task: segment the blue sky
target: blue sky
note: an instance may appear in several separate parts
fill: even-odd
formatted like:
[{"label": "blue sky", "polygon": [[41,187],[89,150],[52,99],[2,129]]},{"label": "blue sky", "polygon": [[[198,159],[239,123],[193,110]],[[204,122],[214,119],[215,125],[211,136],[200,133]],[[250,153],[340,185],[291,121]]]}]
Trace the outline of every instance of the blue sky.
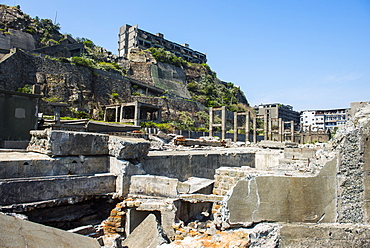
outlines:
[{"label": "blue sky", "polygon": [[4,0],[3,5],[20,5],[23,11],[33,17],[48,18],[57,21],[62,27],[61,32],[71,34],[75,37],[84,37],[116,54],[119,28],[125,24],[139,24],[139,28],[152,33],[163,33],[166,39],[180,43],[189,43],[191,48],[207,54],[208,63],[221,80],[228,81],[240,86],[252,106],[262,103],[277,102],[292,105],[295,110],[340,108],[349,107],[350,102],[359,101],[370,101],[370,0],[364,0],[249,0],[213,1],[205,0],[171,1],[167,0],[105,1],[90,1]]}]

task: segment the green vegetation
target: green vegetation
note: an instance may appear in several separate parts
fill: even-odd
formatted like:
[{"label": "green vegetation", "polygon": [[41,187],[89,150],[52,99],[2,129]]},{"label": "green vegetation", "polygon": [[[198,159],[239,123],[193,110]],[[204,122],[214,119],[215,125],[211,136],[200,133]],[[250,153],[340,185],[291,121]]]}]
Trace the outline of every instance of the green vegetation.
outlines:
[{"label": "green vegetation", "polygon": [[137,92],[134,92],[130,95],[137,96],[141,96],[141,93],[136,91]]},{"label": "green vegetation", "polygon": [[224,84],[220,82],[214,75],[206,74],[202,74],[199,82],[192,81],[187,84],[187,88],[191,94],[192,98],[197,101],[208,107],[213,107],[228,106],[229,111],[245,111],[245,106],[244,108],[241,104],[240,105],[236,95],[240,93],[240,89],[231,83]]},{"label": "green vegetation", "polygon": [[21,88],[17,88],[16,91],[18,92],[32,94],[32,85],[30,85],[26,84],[25,86]]},{"label": "green vegetation", "polygon": [[145,51],[149,51],[158,62],[167,63],[178,67],[185,66],[189,66],[190,63],[185,60],[162,48],[156,48],[152,47],[148,49]]},{"label": "green vegetation", "polygon": [[47,98],[42,98],[44,101],[49,102],[61,102],[64,100],[60,97],[49,97]]}]

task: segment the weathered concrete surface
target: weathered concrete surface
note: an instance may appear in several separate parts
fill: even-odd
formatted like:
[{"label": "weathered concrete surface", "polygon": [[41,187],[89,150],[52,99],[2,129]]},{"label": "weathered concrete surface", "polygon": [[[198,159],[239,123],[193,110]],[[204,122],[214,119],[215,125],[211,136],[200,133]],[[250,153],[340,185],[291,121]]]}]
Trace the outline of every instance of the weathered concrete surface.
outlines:
[{"label": "weathered concrete surface", "polygon": [[108,140],[109,136],[104,134],[100,134],[83,132],[77,132],[52,130],[48,130],[38,131],[34,130],[30,132],[32,137],[28,147],[27,146],[27,151],[38,152],[53,156],[87,155],[108,155]]},{"label": "weathered concrete surface", "polygon": [[294,248],[311,247],[328,247],[332,248],[335,247],[339,248],[346,247],[370,247],[370,227],[367,225],[337,224],[320,224],[316,225],[298,224],[284,224],[280,230],[279,247],[290,247]]},{"label": "weathered concrete surface", "polygon": [[153,214],[149,214],[140,225],[136,227],[132,233],[121,243],[123,247],[133,248],[144,247],[151,248],[155,248],[162,244],[167,243],[167,241],[163,237],[163,235],[155,215]]},{"label": "weathered concrete surface", "polygon": [[71,233],[58,229],[45,226],[27,221],[18,219],[14,217],[0,214],[0,233],[1,247],[31,247],[80,247],[100,247],[99,243],[94,239],[77,234]]},{"label": "weathered concrete surface", "polygon": [[131,181],[129,193],[131,195],[157,196],[161,196],[165,197],[176,198],[178,197],[178,193],[177,188],[178,184],[178,180],[174,178],[170,178],[162,176],[144,175],[136,175],[131,177]]},{"label": "weathered concrete surface", "polygon": [[207,178],[190,177],[187,181],[181,182],[179,182],[178,188],[178,192],[180,192],[179,188],[181,183],[183,185],[183,189],[188,189],[187,191],[185,190],[180,193],[187,194],[192,194],[196,193],[203,194],[211,194],[212,192],[214,180],[206,179]]},{"label": "weathered concrete surface", "polygon": [[337,165],[337,159],[335,158],[327,163],[318,175],[312,177],[273,176],[252,176],[244,180],[239,181],[234,187],[230,197],[227,201],[227,206],[230,214],[229,221],[231,224],[267,221],[294,222],[307,222],[311,223],[322,222],[336,222],[336,189],[337,181],[336,177]]},{"label": "weathered concrete surface", "polygon": [[40,201],[73,196],[84,196],[114,193],[116,189],[115,182],[116,177],[112,174],[107,173],[105,174],[99,174],[92,176],[69,176],[49,177],[37,178],[15,179],[5,179],[0,181],[0,195],[2,196],[0,199],[0,205],[8,205],[18,203],[23,203]]},{"label": "weathered concrete surface", "polygon": [[345,126],[339,129],[334,137],[330,142],[333,147],[340,155],[340,162],[338,172],[338,222],[343,223],[369,223],[370,206],[369,202],[370,198],[370,178],[369,174],[370,170],[370,145],[369,141],[370,137],[370,105],[367,105],[348,121]]},{"label": "weathered concrete surface", "polygon": [[141,164],[133,164],[128,161],[122,160],[120,160],[114,157],[109,157],[109,172],[112,173],[117,176],[116,181],[116,196],[119,197],[127,196],[131,182],[131,176],[136,175],[142,175],[147,173],[141,168]]},{"label": "weathered concrete surface", "polygon": [[214,178],[215,170],[220,167],[224,166],[235,167],[247,166],[254,167],[255,158],[255,154],[254,150],[242,149],[222,149],[224,150],[192,151],[176,151],[168,152],[164,151],[158,152],[149,152],[148,156],[141,161],[143,169],[149,174],[153,175],[166,176],[179,179],[180,181],[184,181],[191,177],[196,177],[212,179]]},{"label": "weathered concrete surface", "polygon": [[113,156],[119,159],[129,160],[130,159],[137,159],[139,160],[147,155],[149,151],[150,146],[150,142],[147,141],[143,139],[137,138],[133,138],[114,136],[109,136],[108,147],[109,151],[109,155]]},{"label": "weathered concrete surface", "polygon": [[53,176],[64,175],[89,174],[104,173],[108,171],[108,156],[79,156],[57,157],[53,158],[43,154],[31,152],[0,152],[0,179],[20,178],[31,177]]},{"label": "weathered concrete surface", "polygon": [[279,163],[279,159],[280,161],[283,157],[284,159],[284,154],[283,150],[259,150],[261,151],[257,151],[255,155],[255,168],[260,169],[266,169],[272,167],[276,167]]}]

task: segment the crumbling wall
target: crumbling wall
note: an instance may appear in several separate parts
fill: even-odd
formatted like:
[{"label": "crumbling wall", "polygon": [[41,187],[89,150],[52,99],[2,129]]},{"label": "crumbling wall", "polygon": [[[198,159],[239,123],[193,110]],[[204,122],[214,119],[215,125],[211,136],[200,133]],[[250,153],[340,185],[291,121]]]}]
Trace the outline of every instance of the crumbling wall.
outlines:
[{"label": "crumbling wall", "polygon": [[338,184],[338,222],[345,223],[368,223],[369,219],[370,179],[369,175],[370,167],[370,151],[369,147],[370,127],[370,105],[367,106],[361,110],[341,129],[340,128],[331,143],[333,147],[340,155],[340,162],[338,174],[339,183]]}]

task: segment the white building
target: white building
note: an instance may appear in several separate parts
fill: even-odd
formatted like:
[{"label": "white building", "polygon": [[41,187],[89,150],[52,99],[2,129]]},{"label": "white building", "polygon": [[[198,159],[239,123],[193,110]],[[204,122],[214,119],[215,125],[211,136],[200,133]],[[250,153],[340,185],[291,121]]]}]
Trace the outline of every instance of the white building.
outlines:
[{"label": "white building", "polygon": [[350,116],[349,113],[350,108],[345,108],[341,109],[321,110],[307,110],[301,112],[301,123],[303,131],[307,131],[311,128],[312,131],[321,131],[334,130],[334,128],[346,123]]}]

